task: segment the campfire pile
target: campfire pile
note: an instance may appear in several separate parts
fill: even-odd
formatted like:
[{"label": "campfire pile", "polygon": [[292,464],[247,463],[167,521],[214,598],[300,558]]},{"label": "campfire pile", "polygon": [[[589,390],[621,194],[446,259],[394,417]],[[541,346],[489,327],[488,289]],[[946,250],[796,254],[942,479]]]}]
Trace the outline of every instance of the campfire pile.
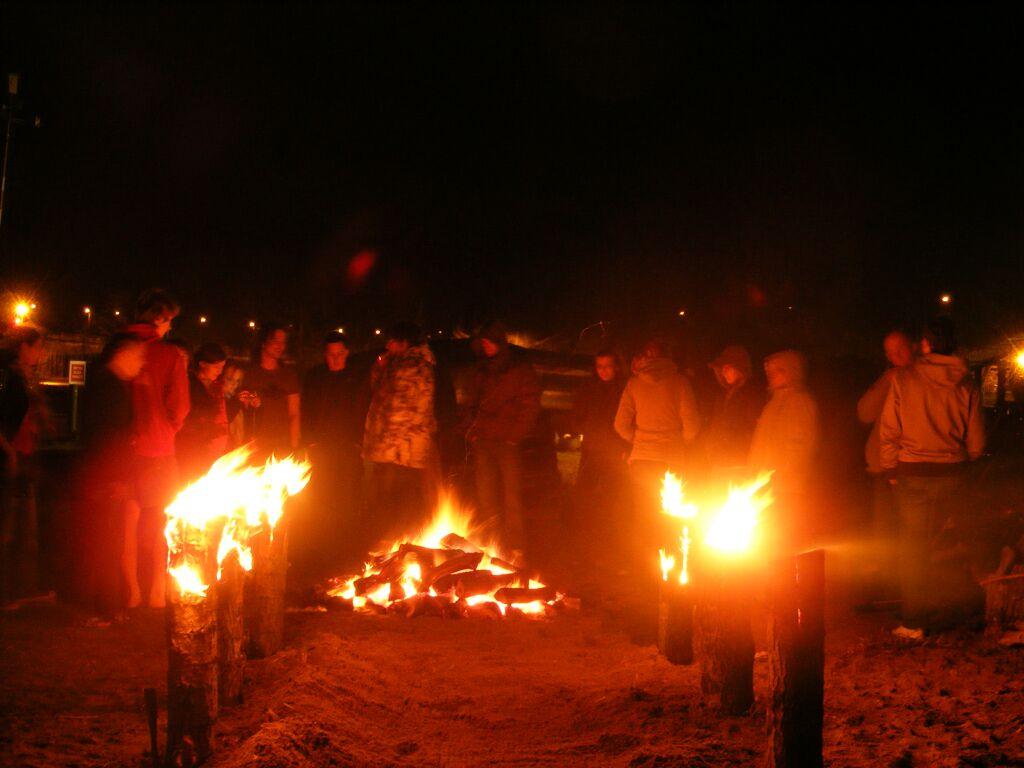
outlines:
[{"label": "campfire pile", "polygon": [[330,597],[350,604],[354,610],[382,614],[395,614],[412,618],[420,616],[500,618],[506,616],[546,616],[577,606],[576,602],[532,578],[515,564],[499,556],[494,545],[479,545],[470,540],[475,534],[470,515],[456,510],[450,499],[444,499],[434,518],[420,533],[395,542],[383,552],[371,555],[361,575],[334,582],[327,592]]}]

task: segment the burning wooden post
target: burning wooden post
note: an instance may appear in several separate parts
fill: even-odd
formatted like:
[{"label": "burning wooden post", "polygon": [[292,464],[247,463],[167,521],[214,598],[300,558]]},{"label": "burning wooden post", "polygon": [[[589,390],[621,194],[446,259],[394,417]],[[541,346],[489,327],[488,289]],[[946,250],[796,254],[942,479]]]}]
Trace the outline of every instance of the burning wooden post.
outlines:
[{"label": "burning wooden post", "polygon": [[279,526],[276,530],[262,532],[252,540],[253,567],[246,580],[244,604],[245,612],[245,626],[248,637],[247,644],[247,654],[249,658],[264,658],[277,652],[283,644],[283,627],[285,611],[285,596],[287,573],[287,526]]},{"label": "burning wooden post", "polygon": [[170,767],[184,763],[182,753],[189,752],[188,764],[201,763],[212,753],[212,727],[218,712],[217,620],[215,592],[209,592],[210,561],[206,528],[192,525],[186,517],[179,515],[173,503],[169,509],[169,520],[166,531],[169,548],[169,572],[166,623],[168,646],[168,726],[166,762]]},{"label": "burning wooden post", "polygon": [[717,696],[721,710],[727,714],[743,714],[749,710],[754,701],[753,680],[754,646],[752,625],[749,575],[737,569],[724,569],[717,563],[700,572],[701,587],[697,610],[698,638],[701,672],[701,691],[708,696]]},{"label": "burning wooden post", "polygon": [[245,575],[238,554],[226,558],[222,565],[222,574],[217,586],[218,657],[219,663],[219,702],[223,705],[241,704],[245,654],[244,597]]},{"label": "burning wooden post", "polygon": [[707,523],[704,533],[702,562],[698,577],[700,581],[700,596],[697,609],[701,656],[701,688],[706,695],[717,695],[723,712],[730,714],[743,714],[753,705],[753,673],[754,647],[751,616],[754,577],[749,558],[756,541],[760,512],[772,503],[771,493],[763,492],[772,477],[766,472],[747,485],[731,488],[722,507]]},{"label": "burning wooden post", "polygon": [[767,765],[771,768],[819,768],[822,764],[824,693],[824,551],[816,550],[782,560],[775,569],[771,578],[772,614],[770,628],[769,668],[771,695],[767,713],[769,742]]},{"label": "burning wooden post", "polygon": [[657,642],[659,650],[671,664],[690,664],[693,660],[693,626],[694,604],[690,582],[690,523],[697,513],[696,505],[684,502],[683,483],[673,474],[667,471],[663,480],[661,492],[662,512],[683,522],[679,539],[678,568],[676,554],[667,554],[664,549],[659,551],[662,580],[660,585]]}]

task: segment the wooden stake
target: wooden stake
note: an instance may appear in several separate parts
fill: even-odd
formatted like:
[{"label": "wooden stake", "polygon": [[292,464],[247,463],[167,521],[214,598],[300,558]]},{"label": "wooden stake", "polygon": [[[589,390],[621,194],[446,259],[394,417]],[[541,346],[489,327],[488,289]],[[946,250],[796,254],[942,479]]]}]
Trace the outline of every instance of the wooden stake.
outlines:
[{"label": "wooden stake", "polygon": [[659,590],[658,649],[670,663],[684,665],[693,663],[693,631],[694,603],[690,586],[681,584],[673,578],[668,581],[662,581]]},{"label": "wooden stake", "polygon": [[771,580],[772,613],[769,636],[769,668],[771,695],[767,712],[769,741],[767,768],[821,768],[823,764],[824,658],[824,550],[814,551],[783,559],[775,568]]},{"label": "wooden stake", "polygon": [[201,764],[212,752],[212,727],[218,713],[217,628],[216,593],[212,591],[204,598],[182,598],[174,594],[167,606],[167,631],[169,651],[168,668],[168,731],[166,755],[166,764],[172,766],[180,764],[184,755],[190,755]]},{"label": "wooden stake", "polygon": [[273,532],[272,539],[269,532],[262,532],[251,540],[253,555],[253,568],[246,581],[244,603],[245,626],[247,637],[247,654],[249,658],[264,658],[274,654],[283,646],[283,628],[285,608],[285,594],[287,574],[287,523],[282,520]]},{"label": "wooden stake", "polygon": [[245,656],[244,594],[245,576],[236,555],[231,555],[223,562],[221,579],[217,585],[217,607],[219,675],[218,694],[219,704],[229,706],[241,703]]},{"label": "wooden stake", "polygon": [[751,577],[748,570],[733,563],[709,564],[698,573],[701,592],[696,609],[702,692],[708,696],[718,696],[721,711],[726,714],[742,714],[748,712],[753,703],[753,673],[754,651],[751,610]]},{"label": "wooden stake", "polygon": [[152,688],[144,688],[144,697],[147,716],[147,723],[150,737],[151,761],[154,768],[159,768],[161,763],[159,751],[157,721],[158,715],[157,698],[156,689]]}]

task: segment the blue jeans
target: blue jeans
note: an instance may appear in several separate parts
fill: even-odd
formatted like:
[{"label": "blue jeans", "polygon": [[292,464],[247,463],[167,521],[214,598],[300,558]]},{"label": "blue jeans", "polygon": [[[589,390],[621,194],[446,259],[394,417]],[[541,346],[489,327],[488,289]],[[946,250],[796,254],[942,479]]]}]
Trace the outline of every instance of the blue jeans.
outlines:
[{"label": "blue jeans", "polygon": [[929,628],[945,606],[937,586],[932,559],[934,545],[949,512],[950,502],[956,499],[962,480],[957,476],[904,476],[899,478],[896,488],[898,507],[898,566],[902,607],[903,625],[914,628]]}]

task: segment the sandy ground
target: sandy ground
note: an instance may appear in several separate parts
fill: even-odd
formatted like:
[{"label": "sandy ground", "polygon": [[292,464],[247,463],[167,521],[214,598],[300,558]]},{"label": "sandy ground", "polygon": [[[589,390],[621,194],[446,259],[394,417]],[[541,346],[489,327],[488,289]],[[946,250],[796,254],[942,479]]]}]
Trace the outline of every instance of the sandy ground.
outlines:
[{"label": "sandy ground", "polygon": [[[757,705],[748,717],[722,717],[700,697],[697,668],[670,666],[651,646],[632,643],[615,612],[604,607],[549,621],[446,621],[428,618],[414,620],[335,613],[289,613],[286,649],[272,659],[248,663],[245,704],[221,712],[215,766],[631,766],[656,768],[757,765],[766,746],[763,703],[767,662],[756,662]],[[1005,648],[979,633],[950,633],[919,647],[900,647],[885,631],[895,623],[890,615],[855,616],[834,600],[828,635],[825,752],[829,766],[1024,766],[1024,650]],[[164,692],[165,658],[162,617],[152,613],[121,626],[88,629],[73,610],[52,606],[11,612],[0,617],[0,761],[7,766],[149,766],[142,689],[151,685]]]}]

